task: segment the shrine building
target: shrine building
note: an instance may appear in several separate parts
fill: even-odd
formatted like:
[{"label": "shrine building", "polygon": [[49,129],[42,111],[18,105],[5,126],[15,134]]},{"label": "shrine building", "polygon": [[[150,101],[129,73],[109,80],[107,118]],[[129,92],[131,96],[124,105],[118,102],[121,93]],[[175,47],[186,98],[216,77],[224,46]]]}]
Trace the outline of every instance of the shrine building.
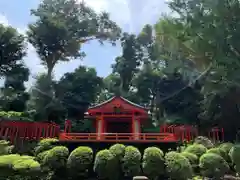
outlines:
[{"label": "shrine building", "polygon": [[148,112],[147,108],[144,107],[136,104],[120,96],[116,96],[102,103],[95,106],[89,108],[86,114],[88,118],[94,120],[95,122],[96,132],[99,136],[100,137],[102,133],[103,134],[118,133],[126,133],[137,134],[141,133],[141,124],[148,119]]}]

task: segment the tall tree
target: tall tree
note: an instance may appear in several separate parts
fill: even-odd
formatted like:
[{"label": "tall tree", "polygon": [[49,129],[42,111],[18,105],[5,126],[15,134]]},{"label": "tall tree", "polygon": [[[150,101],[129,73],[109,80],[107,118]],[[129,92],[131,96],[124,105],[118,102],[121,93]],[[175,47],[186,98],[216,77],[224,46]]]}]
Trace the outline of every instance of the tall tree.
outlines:
[{"label": "tall tree", "polygon": [[[44,74],[41,74],[36,77],[36,81],[35,83],[30,90],[30,97],[31,97],[28,103],[28,111],[33,112],[33,118],[37,121],[54,121],[58,123],[62,123],[65,117],[66,113],[65,109],[62,105],[60,101],[53,96],[51,95],[55,93],[54,89],[49,90],[49,86],[47,74],[42,73]],[[47,93],[50,92],[51,90],[51,93]]]},{"label": "tall tree", "polygon": [[36,18],[36,22],[29,25],[29,29],[27,33],[29,41],[36,49],[42,62],[47,68],[47,77],[50,84],[51,80],[51,77],[54,66],[60,61],[68,61],[72,59],[76,59],[82,57],[84,54],[80,51],[82,43],[90,40],[97,39],[101,41],[108,40],[113,44],[120,34],[120,30],[116,23],[110,20],[108,14],[106,13],[97,14],[94,10],[90,8],[83,3],[79,3],[74,0],[43,0],[40,4],[36,10],[32,10],[31,12]]},{"label": "tall tree", "polygon": [[[239,69],[240,65],[239,60],[240,54],[239,43],[238,39],[240,35],[239,31],[240,29],[240,14],[238,10],[239,8],[240,2],[236,0],[231,1],[225,0],[209,1],[211,0],[201,0],[197,1],[191,0],[180,1],[176,0],[169,1],[170,8],[174,10],[178,15],[177,22],[185,26],[185,32],[187,33],[188,43],[184,43],[190,48],[189,55],[194,61],[197,61],[210,67],[204,78],[205,82],[203,91],[205,96],[205,100],[203,103],[204,114],[208,114],[207,118],[211,124],[217,124],[220,126],[225,126],[225,130],[229,132],[236,132],[239,125],[238,120],[240,116],[238,108],[240,103],[239,96]],[[227,119],[231,120],[231,122],[225,123]]]},{"label": "tall tree", "polygon": [[29,69],[22,64],[16,64],[10,71],[6,72],[5,73],[5,79],[4,86],[2,89],[1,99],[2,105],[2,109],[5,111],[13,111],[22,112],[27,109],[26,108],[26,103],[29,98],[29,95],[25,90],[24,82],[28,81],[29,75]]},{"label": "tall tree", "polygon": [[90,104],[94,103],[101,91],[103,86],[103,82],[102,78],[98,77],[95,69],[91,68],[87,68],[83,66],[79,66],[75,71],[71,73],[67,73],[56,83],[55,90],[56,98],[61,102],[63,107],[67,110],[67,114],[69,118],[81,119],[83,116],[84,112],[86,112],[87,108]]},{"label": "tall tree", "polygon": [[172,9],[179,14],[179,18],[177,20],[179,24],[185,25],[188,38],[189,45],[191,46],[189,53],[192,58],[196,61],[205,62],[206,66],[212,65],[211,71],[214,71],[214,80],[219,80],[218,84],[224,83],[222,87],[228,89],[229,86],[238,84],[239,80],[240,80],[238,75],[239,71],[239,43],[238,41],[240,25],[239,21],[240,17],[239,11],[237,11],[240,4],[240,2],[235,0],[231,1],[225,0],[221,1],[219,0],[215,1],[205,0],[196,1],[190,0],[186,1],[182,1],[173,0],[169,4]]},{"label": "tall tree", "polygon": [[138,72],[138,69],[141,63],[142,57],[143,57],[143,53],[141,50],[141,46],[136,36],[131,34],[125,33],[124,33],[122,39],[121,37],[122,55],[116,58],[115,60],[115,64],[113,64],[113,73],[115,73],[119,74],[121,81],[120,90],[123,92],[127,92],[130,88],[131,84],[134,74]]},{"label": "tall tree", "polygon": [[22,59],[26,54],[26,44],[24,40],[24,36],[18,33],[17,30],[11,27],[0,24],[0,71],[0,76],[4,76],[11,71],[16,65],[16,68],[18,68],[18,64],[22,64]]}]

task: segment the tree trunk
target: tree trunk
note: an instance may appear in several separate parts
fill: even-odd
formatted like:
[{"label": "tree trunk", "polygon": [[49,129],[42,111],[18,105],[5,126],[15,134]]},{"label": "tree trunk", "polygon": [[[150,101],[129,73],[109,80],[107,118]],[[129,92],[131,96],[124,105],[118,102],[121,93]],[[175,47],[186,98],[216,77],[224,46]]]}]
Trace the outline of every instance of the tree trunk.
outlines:
[{"label": "tree trunk", "polygon": [[[53,70],[54,64],[50,63],[48,63],[47,68],[47,79],[48,83],[47,81],[49,88],[49,92],[52,92],[52,72]],[[53,95],[52,93],[50,94]]]}]

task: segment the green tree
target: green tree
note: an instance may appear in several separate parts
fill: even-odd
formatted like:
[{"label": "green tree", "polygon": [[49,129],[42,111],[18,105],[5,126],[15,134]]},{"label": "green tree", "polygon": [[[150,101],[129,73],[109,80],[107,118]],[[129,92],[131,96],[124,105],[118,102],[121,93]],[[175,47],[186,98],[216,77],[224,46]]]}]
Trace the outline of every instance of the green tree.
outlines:
[{"label": "green tree", "polygon": [[128,92],[132,84],[131,85],[132,81],[134,75],[138,72],[141,61],[143,56],[143,52],[141,50],[141,46],[136,36],[131,34],[125,33],[124,33],[122,39],[121,37],[122,55],[116,58],[115,60],[115,64],[112,65],[113,69],[113,73],[115,73],[119,75],[121,80],[120,89],[120,93]]},{"label": "green tree", "polygon": [[94,103],[101,91],[103,86],[103,82],[102,78],[98,77],[97,74],[96,70],[92,68],[87,68],[83,66],[79,66],[75,71],[71,73],[67,73],[57,82],[56,83],[55,91],[56,97],[62,104],[64,106],[68,113],[68,117],[70,118],[74,118],[78,119],[83,117],[84,112],[86,112],[87,108],[90,104]]},{"label": "green tree", "polygon": [[1,102],[2,110],[7,111],[13,111],[22,112],[26,110],[26,104],[29,99],[29,95],[25,90],[24,82],[28,81],[29,75],[29,69],[22,64],[16,64],[10,71],[6,72],[5,73],[5,79],[4,86],[1,90]]},{"label": "green tree", "polygon": [[4,76],[11,71],[12,71],[13,68],[18,68],[19,65],[17,64],[22,64],[22,59],[26,54],[26,45],[24,40],[24,36],[18,33],[17,30],[11,27],[0,24],[0,40],[1,38],[0,45],[1,49],[0,50],[0,76]]},{"label": "green tree", "polygon": [[[184,80],[183,76],[180,72],[176,72],[167,75],[159,82],[158,91],[158,101],[160,101],[162,106],[164,107],[165,117],[165,118],[170,120],[170,123],[191,124],[199,125],[199,120],[198,116],[201,111],[200,101],[202,101],[203,97],[200,91],[201,91],[201,87],[198,82],[197,82],[190,86],[188,81]],[[177,119],[181,120],[177,122]]]},{"label": "green tree", "polygon": [[27,33],[29,42],[35,47],[38,54],[42,62],[47,68],[47,77],[50,84],[51,78],[54,67],[59,61],[69,61],[72,59],[77,59],[83,57],[84,53],[80,51],[83,43],[90,40],[97,39],[101,41],[108,40],[113,44],[120,34],[120,30],[116,23],[110,20],[108,14],[106,13],[97,14],[94,10],[90,8],[83,3],[78,3],[74,0],[43,0],[40,4],[36,10],[32,10],[31,12],[36,18],[36,22],[29,25],[29,29]]},{"label": "green tree", "polygon": [[28,111],[32,111],[33,117],[36,121],[54,121],[58,123],[62,123],[65,117],[66,113],[66,112],[60,101],[53,96],[50,95],[55,93],[54,89],[51,89],[51,93],[49,94],[45,92],[49,92],[49,85],[47,75],[47,74],[42,73],[44,74],[41,74],[36,77],[36,81],[35,83],[30,90],[30,97],[31,97],[28,103]]},{"label": "green tree", "polygon": [[103,79],[103,87],[101,93],[97,96],[96,103],[100,103],[107,100],[116,95],[120,95],[121,94],[120,91],[121,79],[119,75],[120,74],[112,73],[108,75],[108,76]]},{"label": "green tree", "polygon": [[[217,124],[220,126],[227,125],[224,130],[231,133],[229,134],[235,134],[239,125],[238,120],[240,114],[238,108],[240,103],[239,94],[239,42],[238,42],[240,23],[239,24],[240,15],[238,9],[239,5],[239,1],[227,1],[229,0],[217,1],[204,0],[196,1],[191,0],[183,1],[172,0],[169,4],[170,8],[178,14],[177,22],[185,27],[185,31],[187,34],[187,40],[184,44],[189,48],[189,55],[194,61],[209,67],[204,79],[204,86],[203,90],[205,97],[203,104],[204,115],[206,119],[211,120],[209,124]],[[231,119],[231,123],[228,121],[226,125],[225,119]]]}]

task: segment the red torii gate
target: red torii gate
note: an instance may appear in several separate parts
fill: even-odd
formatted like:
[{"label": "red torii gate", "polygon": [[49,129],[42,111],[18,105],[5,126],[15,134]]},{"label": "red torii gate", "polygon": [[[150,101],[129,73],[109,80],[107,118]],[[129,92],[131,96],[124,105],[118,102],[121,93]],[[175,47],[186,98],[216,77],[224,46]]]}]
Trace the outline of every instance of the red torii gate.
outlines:
[{"label": "red torii gate", "polygon": [[58,137],[60,131],[60,127],[57,124],[53,123],[33,122],[14,121],[8,120],[3,120],[1,121],[0,122],[0,137],[5,138],[3,139],[8,139],[13,143],[15,139],[21,139],[26,140],[24,139],[33,140],[38,140],[42,138],[49,138]]},{"label": "red torii gate", "polygon": [[[186,125],[164,125],[160,126],[160,133],[172,133],[182,141],[188,141],[188,142],[192,140],[198,136],[198,130],[196,126]],[[215,128],[211,128],[208,132],[208,137],[214,141],[224,141],[224,130],[223,128],[213,127]]]},{"label": "red torii gate", "polygon": [[[58,138],[60,134],[60,126],[54,123],[32,122],[15,121],[7,120],[4,120],[0,121],[0,136],[1,138],[10,140],[13,144],[15,140],[39,140],[43,138],[54,138],[54,137]],[[171,133],[179,139],[179,140],[184,141],[188,141],[188,142],[195,139],[198,135],[198,128],[190,125],[163,125],[161,126],[160,127],[160,133],[158,134],[165,133]],[[223,141],[224,139],[224,129],[222,128],[215,127],[210,129],[208,133],[208,137],[214,141]],[[65,121],[65,126],[64,133],[70,133],[71,131],[71,123],[70,119]]]},{"label": "red torii gate", "polygon": [[208,134],[209,138],[213,139],[215,141],[223,141],[225,136],[224,131],[224,129],[223,128],[213,127],[209,132]]}]

